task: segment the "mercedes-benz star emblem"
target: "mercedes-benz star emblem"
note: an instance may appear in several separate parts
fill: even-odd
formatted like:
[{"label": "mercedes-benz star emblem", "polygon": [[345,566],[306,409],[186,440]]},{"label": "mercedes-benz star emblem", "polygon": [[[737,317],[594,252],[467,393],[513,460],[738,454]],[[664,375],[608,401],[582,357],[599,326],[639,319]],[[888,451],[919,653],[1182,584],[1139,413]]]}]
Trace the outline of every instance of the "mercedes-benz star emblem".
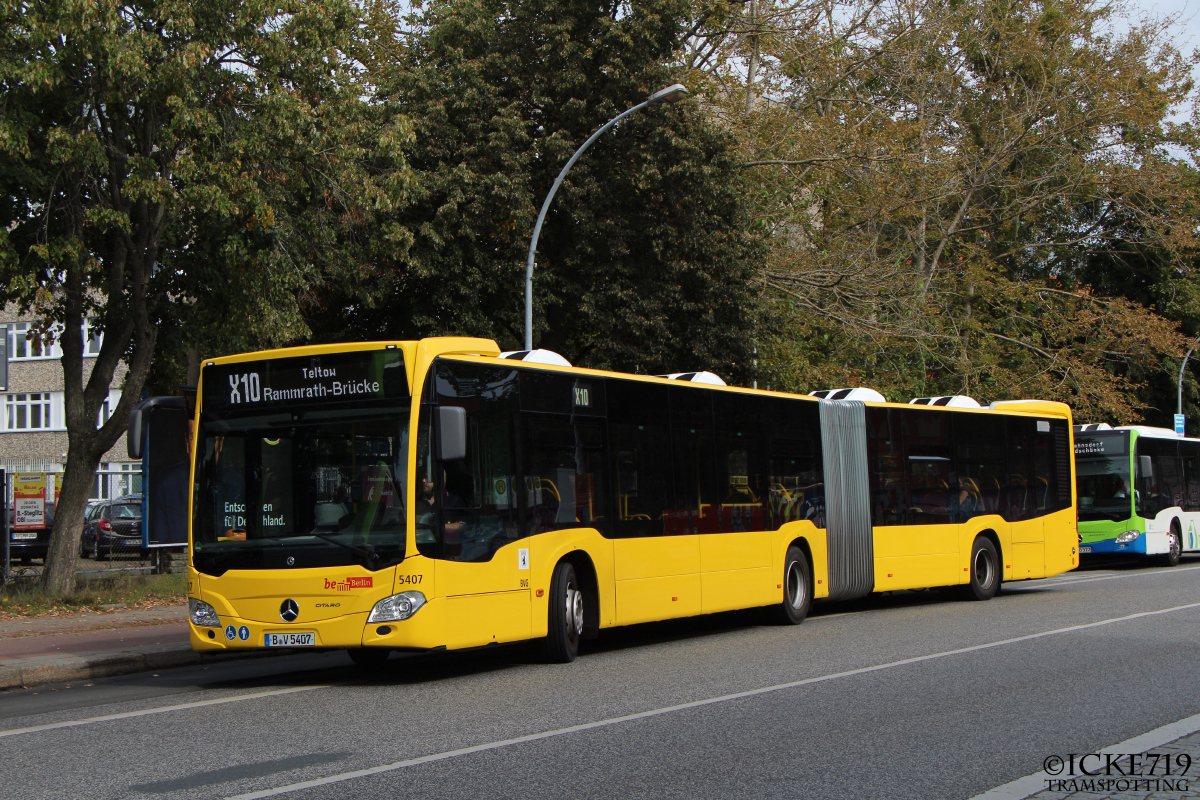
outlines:
[{"label": "mercedes-benz star emblem", "polygon": [[280,617],[286,622],[294,621],[299,616],[299,607],[295,600],[289,598],[282,602],[280,609]]}]

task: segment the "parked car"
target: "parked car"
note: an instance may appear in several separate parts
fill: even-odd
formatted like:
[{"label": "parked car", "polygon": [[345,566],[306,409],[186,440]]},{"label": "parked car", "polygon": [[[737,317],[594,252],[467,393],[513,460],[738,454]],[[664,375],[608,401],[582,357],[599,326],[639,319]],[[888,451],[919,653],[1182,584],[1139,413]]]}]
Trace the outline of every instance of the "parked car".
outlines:
[{"label": "parked car", "polygon": [[35,559],[45,559],[48,551],[48,547],[54,516],[54,504],[49,504],[46,509],[44,527],[40,527],[20,530],[14,529],[14,511],[11,507],[8,511],[8,523],[7,527],[10,543],[10,561],[14,564],[29,564]]},{"label": "parked car", "polygon": [[140,495],[130,495],[92,505],[85,513],[85,523],[81,540],[81,552],[84,556],[99,559],[122,554],[140,554],[142,550],[142,499]]}]

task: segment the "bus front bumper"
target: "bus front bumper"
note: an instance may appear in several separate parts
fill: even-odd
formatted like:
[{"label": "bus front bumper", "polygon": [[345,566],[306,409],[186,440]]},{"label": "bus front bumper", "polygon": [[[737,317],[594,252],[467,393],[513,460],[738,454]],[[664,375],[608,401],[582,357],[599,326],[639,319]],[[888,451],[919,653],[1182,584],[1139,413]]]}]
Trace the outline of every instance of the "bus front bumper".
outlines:
[{"label": "bus front bumper", "polygon": [[193,651],[265,650],[288,649],[292,651],[368,647],[376,647],[407,650],[432,650],[444,647],[444,642],[440,640],[435,618],[438,604],[430,603],[434,608],[425,607],[412,617],[400,622],[367,623],[368,613],[359,613],[301,624],[266,623],[229,616],[220,616],[221,627],[202,627],[189,620],[190,641]]},{"label": "bus front bumper", "polygon": [[1144,532],[1130,542],[1118,544],[1115,538],[1081,543],[1080,548],[1081,556],[1138,555],[1153,555],[1164,554],[1170,551],[1167,532]]}]

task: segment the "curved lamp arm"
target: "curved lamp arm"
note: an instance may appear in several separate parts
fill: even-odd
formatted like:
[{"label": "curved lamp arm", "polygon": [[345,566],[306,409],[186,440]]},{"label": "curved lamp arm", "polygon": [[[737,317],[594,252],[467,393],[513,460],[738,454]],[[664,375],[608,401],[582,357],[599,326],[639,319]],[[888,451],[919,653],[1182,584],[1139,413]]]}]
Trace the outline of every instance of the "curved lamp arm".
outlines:
[{"label": "curved lamp arm", "polygon": [[621,113],[603,125],[578,148],[559,173],[543,203],[534,227],[527,258],[525,292],[525,350],[533,350],[533,277],[536,248],[542,226],[552,200],[568,172],[586,149],[604,133],[623,119],[634,113],[647,107],[679,101],[688,94],[687,89],[681,84],[674,84],[653,94],[646,100]]}]

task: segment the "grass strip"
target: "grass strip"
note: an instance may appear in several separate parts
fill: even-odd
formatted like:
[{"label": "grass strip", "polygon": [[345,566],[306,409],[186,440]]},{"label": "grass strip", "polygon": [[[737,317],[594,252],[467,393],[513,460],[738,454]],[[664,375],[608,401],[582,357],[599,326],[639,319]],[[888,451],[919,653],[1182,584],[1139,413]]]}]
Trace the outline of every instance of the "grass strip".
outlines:
[{"label": "grass strip", "polygon": [[130,608],[146,608],[186,603],[187,579],[186,574],[162,574],[158,575],[123,575],[107,576],[79,582],[75,594],[69,597],[49,597],[44,591],[38,578],[18,580],[0,588],[0,619],[45,615],[57,615],[86,610],[101,611],[102,607],[123,604]]}]

